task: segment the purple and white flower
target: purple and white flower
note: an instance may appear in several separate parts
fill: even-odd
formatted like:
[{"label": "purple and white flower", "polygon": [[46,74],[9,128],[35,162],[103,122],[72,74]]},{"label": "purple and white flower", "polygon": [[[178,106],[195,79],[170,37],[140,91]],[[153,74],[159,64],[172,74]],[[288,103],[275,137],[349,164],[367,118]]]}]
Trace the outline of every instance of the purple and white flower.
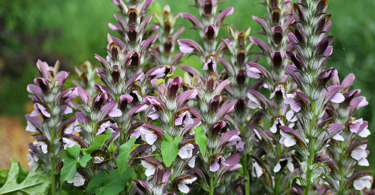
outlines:
[{"label": "purple and white flower", "polygon": [[221,156],[219,156],[215,159],[214,160],[210,166],[210,170],[211,172],[215,172],[219,170],[220,166],[231,166],[225,162],[225,158]]},{"label": "purple and white flower", "polygon": [[31,154],[27,154],[27,159],[29,160],[28,165],[30,168],[31,169],[35,166],[36,162],[40,159],[35,155]]},{"label": "purple and white flower", "polygon": [[183,124],[185,125],[194,124],[194,120],[193,120],[190,112],[186,111],[182,113],[183,114],[178,115],[176,119],[175,120],[175,125],[183,125]]},{"label": "purple and white flower", "polygon": [[289,134],[285,132],[282,130],[281,129],[280,133],[282,137],[281,138],[279,141],[279,143],[283,144],[287,147],[289,147],[293,146],[297,143],[297,139]]},{"label": "purple and white flower", "polygon": [[43,116],[48,117],[52,116],[50,114],[44,106],[38,103],[35,103],[34,106],[34,110],[30,115],[31,117],[38,116],[40,114],[45,115]]},{"label": "purple and white flower", "polygon": [[104,157],[100,157],[96,156],[94,158],[94,164],[100,164],[104,159]]},{"label": "purple and white flower", "polygon": [[194,146],[194,145],[189,143],[187,144],[186,144],[180,148],[178,154],[180,157],[181,158],[183,159],[192,158]]},{"label": "purple and white flower", "polygon": [[48,150],[48,148],[47,144],[41,141],[34,141],[33,144],[34,146],[39,147],[40,147],[41,151],[45,154],[47,154]]},{"label": "purple and white flower", "polygon": [[280,126],[284,126],[284,123],[282,119],[278,118],[277,117],[273,123],[272,128],[271,126],[270,130],[272,133],[276,133],[277,131],[277,127]]},{"label": "purple and white flower", "polygon": [[365,176],[363,176],[358,178],[353,181],[353,185],[356,190],[362,190],[366,188],[370,190],[372,185],[373,179],[371,176],[367,175]]},{"label": "purple and white flower", "polygon": [[262,168],[257,162],[253,160],[252,174],[253,176],[258,178],[261,177],[262,174],[264,173]]},{"label": "purple and white flower", "polygon": [[366,150],[367,144],[363,144],[356,147],[356,148],[351,151],[351,157],[356,160],[357,160],[358,164],[358,165],[363,166],[369,166],[369,163],[367,159],[366,159],[368,155],[368,151]]},{"label": "purple and white flower", "polygon": [[141,162],[142,166],[146,168],[145,175],[148,177],[154,175],[156,169],[156,165],[153,164],[145,160],[141,160]]},{"label": "purple and white flower", "polygon": [[284,100],[285,98],[286,100],[286,96],[285,93],[286,95],[285,89],[283,85],[278,85],[275,89],[271,94],[270,99],[272,99],[277,93],[281,93],[281,94]]},{"label": "purple and white flower", "polygon": [[81,149],[81,147],[78,142],[75,141],[68,138],[63,138],[64,148],[65,151],[67,147],[73,147],[74,145],[78,145]]},{"label": "purple and white flower", "polygon": [[293,172],[294,168],[294,166],[292,162],[293,161],[292,158],[281,158],[276,165],[273,170],[275,172],[279,172],[281,169],[281,162],[286,161],[287,161],[287,164],[286,165],[289,171],[292,172]]},{"label": "purple and white flower", "polygon": [[192,184],[193,182],[197,180],[197,177],[193,177],[190,179],[184,179],[180,181],[177,185],[179,190],[183,193],[188,193],[189,191],[190,190],[188,185]]},{"label": "purple and white flower", "polygon": [[244,143],[242,139],[239,135],[233,135],[228,141],[227,147],[228,146],[236,146],[236,149],[239,151],[243,151],[244,149]]}]

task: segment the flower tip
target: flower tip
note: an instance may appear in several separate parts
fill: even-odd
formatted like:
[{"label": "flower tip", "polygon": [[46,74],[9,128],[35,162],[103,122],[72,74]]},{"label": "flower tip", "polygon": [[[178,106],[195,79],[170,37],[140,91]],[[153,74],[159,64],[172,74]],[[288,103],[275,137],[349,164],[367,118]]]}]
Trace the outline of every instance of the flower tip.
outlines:
[{"label": "flower tip", "polygon": [[227,12],[226,16],[233,14],[234,10],[234,7],[230,7],[229,9],[230,9],[228,13]]}]

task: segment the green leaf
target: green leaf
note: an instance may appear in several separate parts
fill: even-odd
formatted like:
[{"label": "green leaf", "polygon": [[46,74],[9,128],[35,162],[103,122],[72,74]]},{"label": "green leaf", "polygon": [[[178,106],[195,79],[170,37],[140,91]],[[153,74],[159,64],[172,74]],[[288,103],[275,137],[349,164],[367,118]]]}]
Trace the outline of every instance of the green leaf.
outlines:
[{"label": "green leaf", "polygon": [[114,169],[115,170],[108,171],[111,173],[109,173],[105,170],[102,171],[94,177],[91,180],[87,188],[87,190],[91,193],[98,195],[112,195],[120,193],[124,188],[124,184],[125,185],[132,174],[133,173],[133,169],[128,169],[124,174],[120,175],[119,176],[119,171]]},{"label": "green leaf", "polygon": [[67,147],[66,150],[67,154],[75,159],[78,159],[78,157],[80,153],[80,147],[77,145],[75,145],[71,147]]},{"label": "green leaf", "polygon": [[108,147],[108,151],[111,153],[112,153],[116,152],[117,148],[112,141]]},{"label": "green leaf", "polygon": [[90,147],[88,149],[87,147],[86,153],[89,154],[90,154],[104,144],[106,140],[108,140],[111,136],[112,135],[111,131],[107,131],[107,134],[105,135],[97,135],[94,140]]},{"label": "green leaf", "polygon": [[181,142],[182,138],[181,136],[175,137],[175,139],[173,139],[170,135],[166,134],[164,135],[164,139],[161,144],[161,150],[164,162],[167,167],[169,167],[176,158],[179,150],[178,145]]},{"label": "green leaf", "polygon": [[199,147],[200,151],[202,155],[205,155],[207,146],[207,139],[206,135],[202,126],[200,126],[194,129],[195,133],[195,141],[196,143]]},{"label": "green leaf", "polygon": [[88,161],[92,159],[93,158],[89,155],[86,155],[82,156],[79,160],[79,164],[83,167],[85,167],[86,166]]},{"label": "green leaf", "polygon": [[80,149],[78,145],[74,145],[74,146],[66,148],[66,153],[64,153],[60,154],[61,157],[63,162],[63,166],[61,170],[61,178],[60,176],[61,181],[68,181],[73,179],[76,173],[78,167],[77,164],[78,163],[82,166],[86,166],[88,161],[92,158],[91,157],[90,155],[84,155],[79,161],[78,158],[80,153]]},{"label": "green leaf", "polygon": [[13,194],[17,192],[20,193],[24,193],[30,195],[37,195],[48,194],[48,190],[50,185],[50,181],[49,174],[43,171],[43,168],[39,165],[38,164],[34,166],[34,167],[27,176],[21,183],[17,183],[17,178],[20,172],[20,168],[18,163],[13,161],[11,161],[11,166],[7,180],[3,187],[0,190],[0,194],[6,194],[11,193]]},{"label": "green leaf", "polygon": [[63,166],[61,170],[61,178],[60,176],[61,181],[68,181],[73,179],[76,173],[77,169],[77,159],[76,159],[72,157],[68,157],[64,159],[63,160]]},{"label": "green leaf", "polygon": [[189,73],[185,72],[184,75],[184,82],[187,84],[191,84],[191,82],[190,78]]},{"label": "green leaf", "polygon": [[135,135],[134,137],[133,135],[127,142],[120,146],[119,151],[119,155],[117,161],[118,170],[120,175],[122,175],[128,168],[128,159],[130,155],[132,147],[136,139]]}]

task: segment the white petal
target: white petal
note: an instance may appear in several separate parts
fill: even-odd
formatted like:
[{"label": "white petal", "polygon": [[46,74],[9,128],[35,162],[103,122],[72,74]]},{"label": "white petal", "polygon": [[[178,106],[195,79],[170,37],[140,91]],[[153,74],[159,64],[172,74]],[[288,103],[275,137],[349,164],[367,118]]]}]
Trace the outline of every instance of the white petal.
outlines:
[{"label": "white petal", "polygon": [[338,141],[344,141],[344,138],[339,134],[337,134],[332,137],[332,138]]},{"label": "white petal", "polygon": [[73,109],[71,107],[67,106],[64,111],[64,114],[68,114],[73,112]]},{"label": "white petal", "polygon": [[277,121],[276,119],[273,125],[270,129],[270,130],[272,133],[276,133],[277,131]]},{"label": "white petal", "polygon": [[145,175],[148,177],[154,174],[155,172],[155,168],[157,167],[152,164],[144,160],[141,161],[142,166],[146,168]]},{"label": "white petal", "polygon": [[284,144],[286,147],[290,147],[296,144],[296,139],[295,139],[291,137],[286,137],[285,141],[284,139]]},{"label": "white petal", "polygon": [[336,93],[331,99],[330,101],[334,103],[340,103],[344,101],[345,100],[345,96],[344,98],[343,94],[339,93]]},{"label": "white petal", "polygon": [[288,159],[287,166],[288,170],[291,172],[295,171],[294,170],[294,166],[293,163],[289,160]]},{"label": "white petal", "polygon": [[358,161],[358,165],[363,166],[369,166],[369,163],[367,159],[365,158],[362,159]]},{"label": "white petal", "polygon": [[197,156],[192,157],[189,161],[188,164],[191,168],[193,168],[195,167],[195,161]]},{"label": "white petal", "polygon": [[194,149],[194,145],[190,144],[187,144],[185,145],[179,149],[179,153],[178,154],[182,159],[191,158],[192,156],[192,150]]},{"label": "white petal", "polygon": [[353,150],[352,150],[351,154],[352,158],[356,159],[354,160],[359,160],[363,158],[366,158],[367,156],[367,155],[366,151],[362,149],[357,149],[357,148]]},{"label": "white petal", "polygon": [[364,182],[363,184],[362,180],[356,179],[355,181],[354,179],[353,185],[356,190],[363,190],[365,187]]},{"label": "white petal", "polygon": [[188,193],[189,191],[189,187],[185,184],[181,182],[179,183],[178,184],[178,189],[183,193]]},{"label": "white petal", "polygon": [[154,133],[150,134],[146,134],[145,136],[145,140],[143,141],[146,141],[149,145],[153,145],[154,143],[157,139],[157,135]]},{"label": "white petal", "polygon": [[114,109],[112,110],[107,114],[111,117],[118,117],[122,116],[122,113],[120,109]]},{"label": "white petal", "polygon": [[291,122],[296,122],[297,121],[297,117],[295,116],[295,112],[292,110],[291,110],[287,112],[286,115],[287,120]]},{"label": "white petal", "polygon": [[70,183],[74,183],[72,184],[77,187],[84,185],[85,181],[84,177],[79,173],[77,172],[73,179],[66,182]]},{"label": "white petal", "polygon": [[274,171],[275,172],[279,172],[281,168],[280,161],[279,161],[274,168],[273,172]]},{"label": "white petal", "polygon": [[96,157],[98,156],[94,157],[94,164],[98,164],[102,162],[104,159],[104,157]]},{"label": "white petal", "polygon": [[37,141],[33,142],[34,147],[35,146],[39,146],[44,154],[46,154],[48,152],[48,148],[47,144],[43,143],[45,142],[38,141]]},{"label": "white petal", "polygon": [[366,137],[370,135],[371,133],[367,127],[360,132],[359,133],[358,135],[361,137],[365,138]]},{"label": "white petal", "polygon": [[26,130],[32,132],[38,132],[36,128],[31,122],[27,121],[27,125]]}]

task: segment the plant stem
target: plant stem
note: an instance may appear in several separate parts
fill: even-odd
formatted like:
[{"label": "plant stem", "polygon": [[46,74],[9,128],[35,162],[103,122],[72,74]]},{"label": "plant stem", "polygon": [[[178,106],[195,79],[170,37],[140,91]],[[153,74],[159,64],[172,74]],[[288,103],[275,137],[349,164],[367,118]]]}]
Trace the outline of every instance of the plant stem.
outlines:
[{"label": "plant stem", "polygon": [[[274,193],[275,195],[279,195],[280,182],[280,178],[279,177],[275,177],[275,184]],[[277,143],[277,155],[280,155],[281,153],[281,145],[278,141]],[[278,158],[275,159],[278,160]]]},{"label": "plant stem", "polygon": [[340,143],[341,150],[340,157],[340,175],[341,177],[339,186],[339,190],[338,194],[341,195],[343,195],[344,188],[345,176],[344,170],[344,166],[342,162],[342,161],[344,157],[344,143],[342,140]]},{"label": "plant stem", "polygon": [[214,184],[213,177],[210,177],[210,190],[209,195],[214,195],[214,187],[213,182]]},{"label": "plant stem", "polygon": [[311,187],[311,185],[313,181],[311,181],[312,171],[310,168],[311,165],[313,164],[315,153],[314,149],[315,145],[315,138],[313,138],[309,141],[311,142],[310,147],[310,154],[308,158],[307,167],[306,180],[307,184],[303,194],[306,195],[308,195]]},{"label": "plant stem", "polygon": [[315,138],[312,134],[312,129],[315,125],[316,121],[316,116],[315,111],[316,101],[312,101],[311,104],[313,115],[313,117],[311,121],[310,122],[309,143],[310,141],[309,150],[310,154],[308,158],[307,164],[307,168],[306,179],[307,184],[305,189],[303,195],[308,195],[313,181],[311,181],[312,171],[314,171],[310,169],[310,166],[314,163],[315,151]]},{"label": "plant stem", "polygon": [[56,191],[56,187],[55,174],[55,163],[56,159],[55,152],[55,146],[54,142],[55,138],[55,128],[53,128],[50,130],[51,142],[51,149],[52,153],[51,164],[51,194],[54,195],[55,195]]},{"label": "plant stem", "polygon": [[[209,195],[214,195],[214,179],[213,181],[214,178],[210,176],[210,190]],[[209,156],[212,156],[212,150],[213,149],[209,148]]]},{"label": "plant stem", "polygon": [[248,167],[247,168],[248,163],[247,154],[245,154],[243,159],[244,163],[243,161],[243,167],[245,174],[246,178],[245,182],[246,180],[245,189],[245,195],[250,195],[250,177]]}]

